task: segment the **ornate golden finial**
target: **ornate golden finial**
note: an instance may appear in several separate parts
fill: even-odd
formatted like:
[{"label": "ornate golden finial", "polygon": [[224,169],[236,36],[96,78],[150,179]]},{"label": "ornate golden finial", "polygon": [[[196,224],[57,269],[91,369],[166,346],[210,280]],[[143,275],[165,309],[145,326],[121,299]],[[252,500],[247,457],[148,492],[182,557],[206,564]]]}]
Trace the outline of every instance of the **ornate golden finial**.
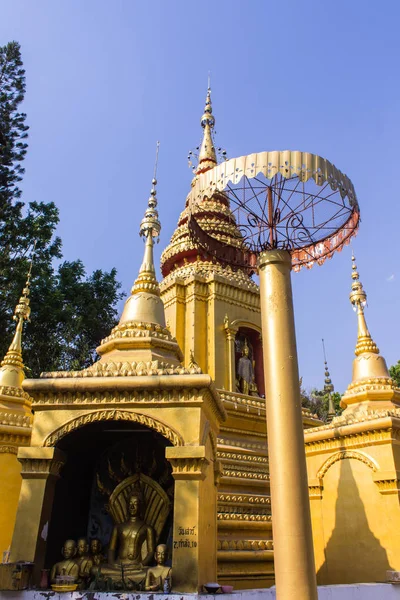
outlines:
[{"label": "ornate golden finial", "polygon": [[202,173],[214,167],[217,163],[216,153],[212,136],[212,131],[215,125],[215,119],[212,113],[211,96],[210,79],[209,81],[204,112],[201,118],[201,125],[203,129],[203,138],[200,150],[196,174]]},{"label": "ornate golden finial", "polygon": [[131,321],[158,324],[165,328],[165,317],[164,306],[160,296],[160,292],[155,270],[153,253],[154,241],[160,235],[161,225],[158,216],[157,206],[156,189],[157,179],[156,181],[159,146],[159,142],[157,142],[156,153],[156,157],[152,187],[146,211],[140,225],[140,234],[145,240],[145,248],[143,260],[138,275],[131,290],[131,295],[126,301],[120,321],[120,325]]},{"label": "ornate golden finial", "polygon": [[140,236],[145,237],[145,249],[143,261],[139,271],[139,275],[134,284],[131,291],[132,294],[142,291],[158,295],[160,294],[159,287],[155,274],[154,259],[153,254],[154,240],[158,240],[161,229],[161,225],[158,217],[156,191],[157,179],[156,180],[158,162],[159,144],[157,140],[154,174],[152,181],[152,187],[148,201],[148,207],[142,220],[140,226]]},{"label": "ornate golden finial", "polygon": [[353,373],[352,380],[341,400],[340,406],[345,409],[344,416],[358,410],[362,404],[369,410],[386,408],[392,408],[400,403],[400,395],[396,389],[394,383],[389,374],[384,357],[380,355],[379,351],[368,330],[364,314],[367,296],[360,281],[354,255],[352,255],[352,287],[350,295],[350,300],[357,314],[358,322],[358,336],[355,351],[356,356],[353,362]]},{"label": "ornate golden finial", "polygon": [[351,288],[350,301],[358,317],[358,337],[355,352],[356,356],[367,352],[370,353],[379,354],[379,350],[372,338],[370,334],[365,320],[364,309],[367,303],[367,296],[359,279],[359,275],[356,264],[354,254],[352,254],[352,278],[353,282]]},{"label": "ornate golden finial", "polygon": [[26,282],[21,296],[14,312],[13,318],[17,323],[15,334],[8,350],[1,364],[0,373],[0,387],[4,386],[21,388],[22,382],[25,378],[24,371],[24,366],[22,356],[22,333],[24,321],[28,321],[31,313],[29,296],[30,290],[30,281],[33,262],[33,258],[36,246],[35,241]]},{"label": "ornate golden finial", "polygon": [[336,416],[336,412],[333,401],[332,394],[334,390],[334,386],[330,377],[326,356],[325,346],[323,338],[322,343],[323,349],[325,370],[324,391],[328,398],[328,415],[327,422],[330,422]]}]

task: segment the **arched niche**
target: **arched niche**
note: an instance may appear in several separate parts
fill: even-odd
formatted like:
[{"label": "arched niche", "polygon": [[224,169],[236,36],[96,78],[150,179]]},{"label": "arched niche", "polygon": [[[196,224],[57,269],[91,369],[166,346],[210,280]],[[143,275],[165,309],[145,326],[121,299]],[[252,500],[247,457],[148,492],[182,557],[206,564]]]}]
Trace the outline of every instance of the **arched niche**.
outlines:
[{"label": "arched niche", "polygon": [[171,465],[164,456],[166,447],[174,445],[171,440],[164,436],[155,429],[133,420],[95,420],[63,431],[55,445],[67,455],[67,460],[56,485],[52,513],[48,531],[45,565],[47,569],[59,559],[61,546],[65,539],[76,539],[80,537],[99,538],[106,551],[113,525],[109,505],[114,491],[127,478],[131,478],[140,473],[156,482],[169,500],[170,510],[157,541],[172,546],[172,530],[174,487]]},{"label": "arched niche", "polygon": [[238,321],[231,324],[236,330],[234,349],[235,355],[235,374],[237,374],[237,365],[243,353],[243,349],[246,340],[249,348],[249,358],[253,363],[255,383],[256,383],[259,395],[265,397],[264,369],[263,364],[263,350],[262,345],[261,330],[257,327],[250,323]]}]

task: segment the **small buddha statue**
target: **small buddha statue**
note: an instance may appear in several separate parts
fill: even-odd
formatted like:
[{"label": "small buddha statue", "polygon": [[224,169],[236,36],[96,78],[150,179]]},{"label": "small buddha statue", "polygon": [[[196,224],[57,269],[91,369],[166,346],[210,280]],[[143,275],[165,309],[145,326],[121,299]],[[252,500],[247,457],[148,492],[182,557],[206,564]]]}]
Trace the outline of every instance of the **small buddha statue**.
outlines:
[{"label": "small buddha statue", "polygon": [[79,567],[79,580],[78,578],[79,589],[86,589],[86,585],[91,574],[91,570],[93,566],[93,562],[92,558],[89,553],[89,544],[87,538],[79,538],[77,542],[77,556],[76,561]]},{"label": "small buddha statue", "polygon": [[249,348],[247,343],[247,339],[245,339],[242,356],[239,360],[237,367],[237,375],[239,379],[240,386],[240,390],[243,394],[250,395],[250,387],[254,381],[254,370],[252,362],[249,357]]},{"label": "small buddha statue", "polygon": [[93,538],[90,543],[90,553],[91,559],[93,562],[93,564],[97,566],[105,562],[105,557],[103,553],[102,552],[102,545],[101,541],[97,538]]},{"label": "small buddha statue", "polygon": [[150,567],[147,572],[145,584],[145,591],[164,591],[164,584],[166,579],[168,578],[169,588],[171,587],[171,567],[166,566],[165,564],[168,554],[168,549],[165,544],[161,544],[156,547],[156,550],[154,556],[156,562],[156,566]]},{"label": "small buddha statue", "polygon": [[[108,563],[92,568],[92,574],[98,574],[120,585],[133,589],[141,584],[146,577],[147,567],[153,558],[155,547],[155,538],[154,529],[143,521],[141,514],[142,497],[140,491],[138,490],[132,492],[127,502],[128,518],[125,522],[115,525],[111,537],[108,554]],[[145,542],[147,546],[146,555],[142,558],[142,547]]]},{"label": "small buddha statue", "polygon": [[61,553],[65,559],[59,562],[58,562],[52,567],[50,575],[50,582],[53,584],[57,583],[57,577],[68,575],[74,577],[74,582],[78,581],[79,575],[79,566],[77,562],[74,557],[75,557],[77,550],[76,542],[70,539],[65,541],[61,551]]}]

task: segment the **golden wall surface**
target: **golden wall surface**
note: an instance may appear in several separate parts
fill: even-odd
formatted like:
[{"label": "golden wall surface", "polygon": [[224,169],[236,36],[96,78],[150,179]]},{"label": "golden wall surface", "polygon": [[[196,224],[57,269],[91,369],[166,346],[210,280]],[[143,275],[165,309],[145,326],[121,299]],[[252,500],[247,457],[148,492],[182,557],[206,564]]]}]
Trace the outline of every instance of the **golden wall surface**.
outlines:
[{"label": "golden wall surface", "polygon": [[400,454],[399,449],[400,429],[400,409],[360,415],[347,422],[338,418],[330,425],[306,431],[305,436],[308,473],[317,576],[319,585],[330,584],[385,581],[387,570],[400,570],[400,508],[399,504],[400,480]]},{"label": "golden wall surface", "polygon": [[18,447],[25,446],[30,442],[32,418],[31,409],[31,398],[19,388],[13,387],[0,386],[0,509],[0,561],[7,556],[11,543],[21,485],[21,466],[17,459]]}]

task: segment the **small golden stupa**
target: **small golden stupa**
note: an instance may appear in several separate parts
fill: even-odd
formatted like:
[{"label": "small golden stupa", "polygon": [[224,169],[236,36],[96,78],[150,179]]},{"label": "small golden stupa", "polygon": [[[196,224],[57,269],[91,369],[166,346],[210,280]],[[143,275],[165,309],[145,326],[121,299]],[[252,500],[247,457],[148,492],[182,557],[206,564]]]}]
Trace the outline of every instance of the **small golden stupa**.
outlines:
[{"label": "small golden stupa", "polygon": [[29,446],[31,436],[33,416],[31,409],[32,399],[27,392],[23,390],[22,385],[25,378],[24,367],[22,355],[22,335],[24,322],[29,321],[30,311],[29,293],[30,289],[30,268],[27,281],[15,310],[13,318],[17,323],[14,336],[6,355],[1,363],[0,372],[0,471],[1,475],[0,498],[0,556],[4,560],[8,559],[21,483],[20,466],[17,460],[18,447]]},{"label": "small golden stupa", "polygon": [[352,281],[350,301],[357,314],[358,330],[352,380],[341,400],[341,405],[345,410],[328,424],[305,431],[306,450],[314,544],[318,583],[323,585],[330,584],[385,581],[387,571],[400,571],[400,564],[397,537],[394,533],[400,527],[400,453],[397,440],[400,435],[400,392],[389,375],[385,360],[380,354],[367,326],[365,318],[366,294],[360,280],[354,256],[352,260]]}]

